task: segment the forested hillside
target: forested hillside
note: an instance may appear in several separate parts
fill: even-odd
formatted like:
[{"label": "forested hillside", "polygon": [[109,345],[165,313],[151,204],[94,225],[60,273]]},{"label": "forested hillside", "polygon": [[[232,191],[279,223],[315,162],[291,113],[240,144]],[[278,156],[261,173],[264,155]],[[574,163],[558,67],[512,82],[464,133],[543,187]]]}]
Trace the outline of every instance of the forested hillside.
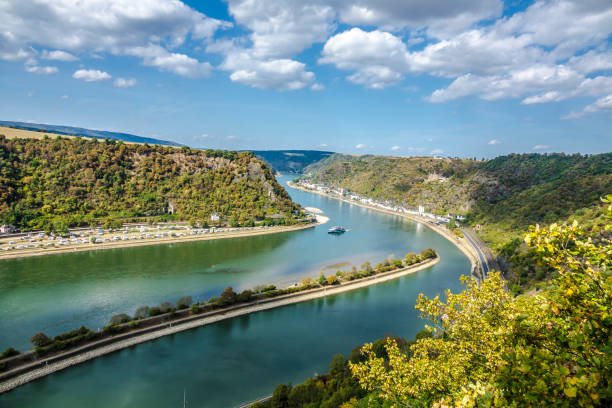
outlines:
[{"label": "forested hillside", "polygon": [[541,280],[549,274],[534,263],[522,243],[521,236],[529,225],[561,222],[573,218],[586,222],[586,228],[600,229],[602,224],[600,197],[612,192],[612,153],[595,155],[535,154],[514,154],[487,161],[460,159],[421,157],[403,158],[399,157],[334,155],[305,169],[306,178],[313,182],[336,187],[343,187],[378,200],[386,200],[412,207],[422,204],[429,211],[440,214],[453,213],[467,215],[469,224],[482,226],[482,237],[509,262],[507,276],[514,284],[523,285],[537,276]]},{"label": "forested hillside", "polygon": [[291,201],[287,193],[276,181],[269,167],[248,152],[219,151],[144,145],[130,145],[112,140],[100,141],[75,138],[16,139],[10,140],[0,137],[0,224],[10,224],[23,229],[65,230],[69,226],[115,223],[140,218],[189,220],[202,223],[209,222],[211,214],[218,213],[223,221],[236,225],[249,225],[254,221],[274,218],[274,222],[291,223],[302,214],[299,206]]}]

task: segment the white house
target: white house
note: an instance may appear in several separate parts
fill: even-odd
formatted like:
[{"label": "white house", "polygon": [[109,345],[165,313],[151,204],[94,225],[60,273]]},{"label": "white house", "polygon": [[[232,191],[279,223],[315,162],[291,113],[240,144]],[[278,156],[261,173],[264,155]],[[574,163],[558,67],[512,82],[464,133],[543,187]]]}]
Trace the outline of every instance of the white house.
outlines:
[{"label": "white house", "polygon": [[11,225],[5,225],[7,224],[0,226],[0,234],[9,234],[15,232],[15,227]]},{"label": "white house", "polygon": [[215,212],[216,213],[211,214],[210,218],[212,222],[217,222],[221,219],[220,218],[219,214]]}]

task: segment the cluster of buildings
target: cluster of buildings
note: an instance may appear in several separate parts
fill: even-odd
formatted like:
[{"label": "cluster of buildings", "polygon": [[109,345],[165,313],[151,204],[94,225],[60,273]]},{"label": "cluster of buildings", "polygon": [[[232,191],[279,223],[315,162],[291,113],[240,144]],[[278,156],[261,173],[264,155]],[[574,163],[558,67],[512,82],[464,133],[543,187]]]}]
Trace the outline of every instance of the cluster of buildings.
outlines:
[{"label": "cluster of buildings", "polygon": [[379,208],[390,211],[412,215],[431,219],[433,223],[442,224],[448,224],[453,218],[457,221],[462,222],[466,220],[465,216],[454,214],[448,214],[445,216],[437,215],[425,211],[424,205],[419,205],[418,208],[413,208],[395,204],[388,201],[378,201],[358,194],[342,188],[332,188],[322,184],[310,183],[306,181],[300,181],[298,184],[302,187],[311,190],[332,195],[336,195],[349,200],[358,202],[362,204]]}]

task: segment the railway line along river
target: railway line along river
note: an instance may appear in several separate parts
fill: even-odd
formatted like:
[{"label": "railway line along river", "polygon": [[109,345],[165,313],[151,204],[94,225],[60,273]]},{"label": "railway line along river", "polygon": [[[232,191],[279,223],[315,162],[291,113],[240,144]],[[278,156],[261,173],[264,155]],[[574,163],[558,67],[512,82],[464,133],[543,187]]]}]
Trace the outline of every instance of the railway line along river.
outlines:
[{"label": "railway line along river", "polygon": [[[424,326],[413,307],[418,293],[434,295],[447,288],[459,289],[459,275],[470,273],[470,262],[454,245],[428,228],[398,216],[384,214],[324,197],[288,188],[293,199],[303,205],[321,209],[331,222],[313,229],[262,236],[110,250],[1,261],[0,269],[0,348],[14,346],[22,350],[29,348],[28,338],[39,331],[52,335],[84,325],[95,329],[106,324],[109,317],[117,313],[133,313],[138,306],[173,301],[184,295],[203,300],[218,294],[227,286],[242,289],[265,283],[290,284],[305,276],[316,276],[322,268],[327,275],[337,269],[327,267],[347,262],[358,265],[367,260],[377,262],[392,253],[398,257],[430,247],[435,248],[441,258],[439,263],[429,269],[385,283],[320,299],[239,317],[163,338],[120,351],[30,383],[0,396],[0,406],[92,407],[165,407],[180,406],[185,388],[190,407],[233,407],[270,393],[278,382],[299,382],[317,372],[325,372],[332,355],[339,353],[347,354],[354,347],[389,334],[411,337]],[[337,237],[326,234],[329,225],[343,225],[351,230]],[[285,185],[291,177],[283,176],[279,180]]]}]

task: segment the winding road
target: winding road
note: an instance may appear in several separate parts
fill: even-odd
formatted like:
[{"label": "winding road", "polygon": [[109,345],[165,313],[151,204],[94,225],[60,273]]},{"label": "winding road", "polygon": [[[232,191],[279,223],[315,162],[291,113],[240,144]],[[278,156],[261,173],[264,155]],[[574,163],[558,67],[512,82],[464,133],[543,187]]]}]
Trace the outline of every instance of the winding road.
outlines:
[{"label": "winding road", "polygon": [[478,244],[473,240],[472,235],[471,237],[472,232],[464,228],[460,228],[464,236],[472,246],[475,250],[480,260],[481,266],[483,273],[483,279],[486,278],[490,270],[490,268],[486,258]]}]

